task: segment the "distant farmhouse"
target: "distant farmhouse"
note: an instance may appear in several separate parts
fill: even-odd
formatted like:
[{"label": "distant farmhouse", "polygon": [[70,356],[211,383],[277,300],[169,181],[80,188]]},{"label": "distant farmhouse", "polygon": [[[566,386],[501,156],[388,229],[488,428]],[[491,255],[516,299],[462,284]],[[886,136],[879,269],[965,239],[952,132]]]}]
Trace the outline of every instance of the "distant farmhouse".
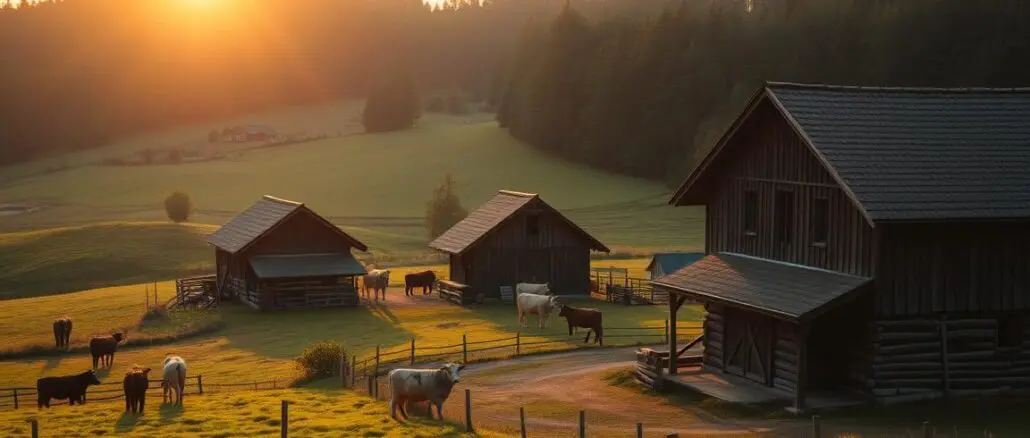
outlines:
[{"label": "distant farmhouse", "polygon": [[[675,314],[684,297],[705,303],[703,370],[764,389],[771,397],[791,400],[796,410],[817,407],[833,397],[854,391],[882,401],[900,401],[1030,389],[1030,89],[951,89],[873,88],[769,83],[754,95],[745,111],[670,199],[673,206],[706,206],[706,257],[690,265],[655,279],[652,285],[670,292],[670,350],[676,351]],[[688,383],[689,377],[676,376],[679,359],[673,353],[664,381]]]}]

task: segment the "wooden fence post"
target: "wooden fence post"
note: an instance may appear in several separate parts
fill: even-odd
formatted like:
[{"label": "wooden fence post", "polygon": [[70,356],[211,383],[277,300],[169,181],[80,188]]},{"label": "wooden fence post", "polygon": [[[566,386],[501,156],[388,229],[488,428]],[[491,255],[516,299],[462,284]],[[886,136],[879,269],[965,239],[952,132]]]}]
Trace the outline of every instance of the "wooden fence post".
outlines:
[{"label": "wooden fence post", "polygon": [[356,354],[352,355],[351,370],[352,370],[351,377],[351,387],[355,387],[354,386],[356,382]]},{"label": "wooden fence post", "polygon": [[515,341],[516,339],[515,348],[515,356],[518,357],[520,353],[520,332],[517,331]]},{"label": "wooden fence post", "polygon": [[367,380],[367,391],[369,396],[372,397],[373,395],[372,383],[373,377],[368,375]]},{"label": "wooden fence post", "polygon": [[923,424],[923,434],[924,438],[932,438],[934,434],[929,421],[924,421]]},{"label": "wooden fence post", "polygon": [[19,407],[19,397],[18,390],[14,388],[13,392],[14,404],[14,409],[18,409]]},{"label": "wooden fence post", "polygon": [[642,423],[638,422],[636,425],[636,434],[637,438],[643,438],[643,427]]},{"label": "wooden fence post", "polygon": [[579,438],[585,438],[586,436],[585,410],[579,410]]},{"label": "wooden fence post", "polygon": [[197,377],[197,381],[199,393],[200,394],[202,395],[204,392],[203,393],[202,375],[198,375]]},{"label": "wooden fence post", "polygon": [[380,347],[377,343],[376,347],[375,362],[374,372],[378,373],[378,370],[380,362]]},{"label": "wooden fence post", "polygon": [[813,415],[812,418],[813,438],[819,438],[821,437],[820,426],[820,419],[818,415]]},{"label": "wooden fence post", "polygon": [[285,400],[281,400],[281,437],[284,438],[288,437],[288,402]]},{"label": "wooden fence post", "polygon": [[31,419],[27,420],[30,424],[31,436],[33,438],[38,438],[39,434],[38,421],[35,417]]},{"label": "wooden fence post", "polygon": [[471,398],[470,393],[470,389],[465,389],[465,413],[466,433],[473,433],[472,417]]},{"label": "wooden fence post", "polygon": [[463,364],[467,364],[467,334],[463,334],[462,339],[462,344]]},{"label": "wooden fence post", "polygon": [[414,365],[415,361],[415,339],[414,336],[411,340],[410,361],[410,365]]},{"label": "wooden fence post", "polygon": [[525,416],[524,407],[520,406],[520,424],[521,438],[525,438],[527,437],[527,433],[525,423]]},{"label": "wooden fence post", "polygon": [[663,340],[663,344],[668,344],[669,328],[669,320],[665,318],[664,325]]}]

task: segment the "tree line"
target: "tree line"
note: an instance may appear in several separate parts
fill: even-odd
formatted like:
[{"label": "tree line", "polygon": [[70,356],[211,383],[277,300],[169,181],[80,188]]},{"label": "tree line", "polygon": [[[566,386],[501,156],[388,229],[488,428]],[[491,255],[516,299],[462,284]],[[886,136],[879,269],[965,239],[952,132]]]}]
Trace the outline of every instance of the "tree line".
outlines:
[{"label": "tree line", "polygon": [[[366,96],[371,86],[391,71],[409,71],[422,90],[460,88],[477,100],[487,100],[495,77],[527,20],[548,18],[561,10],[562,2],[551,0],[452,0],[443,8],[432,10],[419,0],[222,0],[201,4],[179,0],[114,1],[106,0],[44,0],[15,8],[0,0],[0,164],[32,159],[49,153],[94,147],[128,135],[152,129],[237,115],[268,108]],[[665,0],[573,0],[572,5],[595,17],[640,4],[659,4]]]},{"label": "tree line", "polygon": [[1030,4],[1020,0],[753,0],[687,1],[675,2],[655,16],[613,15],[594,21],[572,4],[550,19],[525,25],[506,69],[497,119],[516,137],[540,149],[568,159],[627,174],[664,180],[677,185],[737,116],[749,98],[765,80],[852,85],[962,87],[975,86],[1014,87],[1030,85],[1030,25]]}]

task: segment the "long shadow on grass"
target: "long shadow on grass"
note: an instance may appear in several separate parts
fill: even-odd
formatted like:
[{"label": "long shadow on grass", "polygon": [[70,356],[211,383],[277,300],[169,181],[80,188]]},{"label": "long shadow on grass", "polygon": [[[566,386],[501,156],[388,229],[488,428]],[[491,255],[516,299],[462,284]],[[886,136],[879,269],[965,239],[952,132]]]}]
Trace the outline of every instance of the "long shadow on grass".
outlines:
[{"label": "long shadow on grass", "polygon": [[128,412],[124,412],[121,417],[117,420],[115,428],[117,432],[125,432],[130,431],[135,428],[138,423],[140,418],[138,415]]},{"label": "long shadow on grass", "polygon": [[295,358],[311,343],[322,340],[334,340],[343,344],[349,353],[359,354],[374,349],[377,344],[385,346],[398,344],[411,338],[411,333],[377,315],[375,311],[364,306],[341,308],[287,310],[267,312],[258,312],[240,305],[224,306],[221,312],[228,328],[221,332],[228,340],[232,347],[252,351],[263,356],[281,359]]},{"label": "long shadow on grass", "polygon": [[165,422],[170,422],[181,416],[184,411],[184,407],[181,407],[174,404],[168,403],[162,403],[159,408],[159,412],[161,419]]}]

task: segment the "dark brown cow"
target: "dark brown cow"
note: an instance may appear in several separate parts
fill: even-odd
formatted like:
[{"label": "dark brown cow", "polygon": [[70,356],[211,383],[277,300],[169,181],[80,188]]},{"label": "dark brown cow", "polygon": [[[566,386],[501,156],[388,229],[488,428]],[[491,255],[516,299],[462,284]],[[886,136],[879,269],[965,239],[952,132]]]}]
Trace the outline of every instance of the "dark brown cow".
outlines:
[{"label": "dark brown cow", "polygon": [[123,381],[123,385],[126,408],[126,412],[130,412],[134,414],[143,412],[146,396],[146,392],[149,388],[149,373],[152,368],[145,368],[135,365],[126,374]]},{"label": "dark brown cow", "polygon": [[92,369],[77,375],[56,377],[46,377],[38,379],[36,385],[38,408],[50,407],[50,399],[69,399],[69,405],[73,405],[77,402],[81,405],[85,403],[85,396],[88,386],[101,384]]},{"label": "dark brown cow", "polygon": [[563,317],[567,320],[569,331],[569,335],[572,336],[574,327],[581,327],[590,329],[587,333],[584,343],[588,343],[591,331],[595,334],[595,342],[603,346],[603,336],[602,313],[599,309],[591,308],[578,308],[566,305],[562,305],[559,313],[559,317]]},{"label": "dark brown cow", "polygon": [[67,349],[69,346],[70,336],[72,329],[72,322],[70,318],[66,317],[61,317],[54,320],[53,325],[53,329],[56,347],[58,349]]},{"label": "dark brown cow", "polygon": [[113,360],[114,354],[117,350],[118,345],[124,338],[124,334],[115,332],[111,336],[95,337],[90,340],[89,346],[93,361],[93,368],[96,369],[99,361],[101,365],[105,365],[109,367],[113,364]]},{"label": "dark brown cow", "polygon": [[428,295],[432,293],[434,285],[437,279],[435,272],[431,270],[414,273],[405,274],[405,292],[406,296],[413,295],[413,289],[421,286],[423,295]]}]

